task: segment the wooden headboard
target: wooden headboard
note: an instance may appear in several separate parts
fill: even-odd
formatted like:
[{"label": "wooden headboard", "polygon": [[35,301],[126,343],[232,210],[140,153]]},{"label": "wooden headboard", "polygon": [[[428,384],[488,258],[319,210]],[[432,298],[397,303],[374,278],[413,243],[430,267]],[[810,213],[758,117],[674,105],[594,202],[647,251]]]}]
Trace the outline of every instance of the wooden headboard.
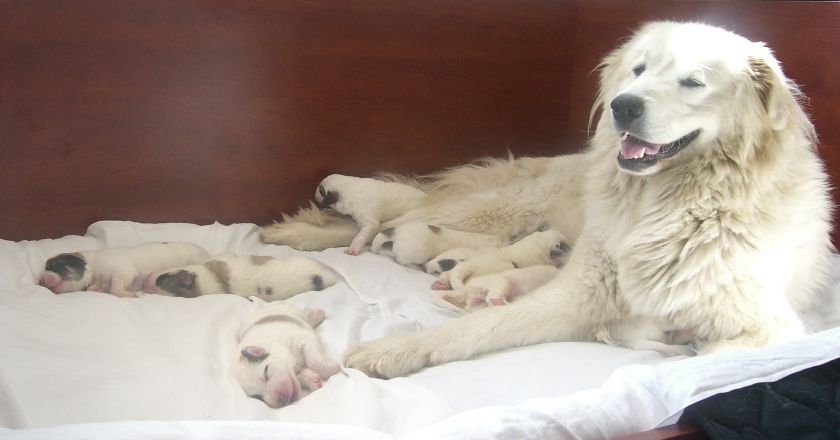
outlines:
[{"label": "wooden headboard", "polygon": [[840,5],[825,3],[666,1],[448,0],[288,0],[0,1],[0,238],[18,240],[84,233],[86,225],[105,218],[149,222],[267,222],[306,203],[320,179],[331,172],[366,176],[377,170],[424,173],[489,155],[551,155],[578,150],[586,139],[587,118],[595,93],[596,75],[591,72],[601,57],[642,22],[653,19],[690,19],[721,25],[752,39],[766,41],[810,98],[812,116],[822,140],[821,150],[837,186],[840,174],[840,65],[836,42],[840,40]]}]

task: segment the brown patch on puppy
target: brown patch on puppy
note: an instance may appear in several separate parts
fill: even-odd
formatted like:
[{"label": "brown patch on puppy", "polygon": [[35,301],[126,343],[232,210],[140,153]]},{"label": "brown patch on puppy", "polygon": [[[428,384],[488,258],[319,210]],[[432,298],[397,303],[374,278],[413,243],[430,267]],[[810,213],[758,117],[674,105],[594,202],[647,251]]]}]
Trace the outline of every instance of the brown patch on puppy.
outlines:
[{"label": "brown patch on puppy", "polygon": [[53,272],[57,274],[64,280],[78,281],[84,276],[86,269],[86,262],[80,253],[62,253],[47,260],[45,266],[45,270]]},{"label": "brown patch on puppy", "polygon": [[162,290],[173,294],[178,297],[193,298],[199,296],[198,288],[195,282],[196,274],[184,270],[163,274],[158,277],[155,282],[156,286]]},{"label": "brown patch on puppy", "polygon": [[313,275],[311,279],[313,286],[313,290],[319,291],[324,289],[324,283],[322,277],[319,275]]},{"label": "brown patch on puppy", "polygon": [[211,260],[204,263],[204,265],[215,277],[221,286],[224,293],[229,294],[231,293],[230,284],[230,271],[228,265],[224,262],[216,260]]},{"label": "brown patch on puppy", "polygon": [[436,234],[440,234],[441,232],[441,228],[437,226],[433,225],[428,225],[428,227],[432,232]]},{"label": "brown patch on puppy", "polygon": [[251,262],[255,265],[263,265],[272,260],[273,258],[269,256],[262,256],[252,255],[250,258]]}]

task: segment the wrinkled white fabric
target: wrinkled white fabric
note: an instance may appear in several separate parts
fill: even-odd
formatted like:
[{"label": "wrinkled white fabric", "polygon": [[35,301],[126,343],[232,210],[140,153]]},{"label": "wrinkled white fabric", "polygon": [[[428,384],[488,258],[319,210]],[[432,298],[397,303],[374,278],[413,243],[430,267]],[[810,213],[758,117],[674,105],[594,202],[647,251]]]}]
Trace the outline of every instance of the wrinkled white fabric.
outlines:
[{"label": "wrinkled white fabric", "polygon": [[[632,350],[591,343],[553,343],[521,348],[427,369],[409,377],[383,381],[350,369],[328,380],[324,388],[287,407],[276,410],[244,395],[231,374],[230,360],[235,358],[236,334],[242,319],[260,305],[230,294],[189,299],[150,295],[130,300],[90,291],[55,295],[35,283],[46,259],[59,253],[156,241],[188,241],[204,247],[208,252],[279,256],[305,255],[327,264],[342,277],[336,285],[322,291],[302,293],[287,301],[298,305],[324,308],[328,317],[317,330],[330,356],[339,361],[344,350],[359,341],[438,325],[456,316],[430,303],[432,276],[397,265],[389,259],[369,253],[353,257],[337,249],[307,253],[261,243],[256,225],[142,224],[110,221],[93,224],[86,235],[27,242],[0,241],[0,426],[0,438],[112,438],[211,439],[313,438],[322,439],[353,438],[606,438],[652,428],[675,421],[683,407],[710,395],[761,381],[769,381],[840,356],[840,329],[818,332],[804,340],[774,347],[693,358],[667,358],[655,352]],[[825,304],[809,318],[814,331],[829,329],[840,325],[836,303]],[[835,282],[827,302],[840,295],[840,282]],[[840,280],[840,257],[835,263],[835,278]]]}]

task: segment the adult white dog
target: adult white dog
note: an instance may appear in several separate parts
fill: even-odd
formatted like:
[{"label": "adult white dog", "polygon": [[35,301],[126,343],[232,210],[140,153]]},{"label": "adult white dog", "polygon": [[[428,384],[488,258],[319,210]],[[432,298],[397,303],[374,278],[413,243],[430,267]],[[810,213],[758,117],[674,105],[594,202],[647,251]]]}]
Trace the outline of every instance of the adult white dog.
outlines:
[{"label": "adult white dog", "polygon": [[[770,49],[724,30],[700,24],[657,22],[645,25],[633,37],[605,58],[601,67],[601,88],[592,113],[602,110],[589,150],[578,155],[488,163],[444,172],[427,188],[433,201],[388,224],[392,250],[399,257],[401,247],[415,249],[435,240],[440,231],[421,232],[417,222],[440,225],[454,230],[498,236],[515,235],[544,222],[576,242],[567,263],[556,278],[529,295],[509,305],[480,310],[436,328],[362,343],[346,353],[346,365],[382,377],[398,377],[422,368],[506,348],[549,341],[601,341],[635,347],[652,347],[689,341],[701,354],[730,348],[755,347],[803,336],[804,329],[797,312],[810,303],[827,281],[831,208],[827,177],[815,150],[816,135],[800,105],[798,88],[784,76]],[[265,240],[295,244],[291,232],[309,237],[307,228],[338,230],[346,226],[310,225],[303,216],[264,230]]]}]

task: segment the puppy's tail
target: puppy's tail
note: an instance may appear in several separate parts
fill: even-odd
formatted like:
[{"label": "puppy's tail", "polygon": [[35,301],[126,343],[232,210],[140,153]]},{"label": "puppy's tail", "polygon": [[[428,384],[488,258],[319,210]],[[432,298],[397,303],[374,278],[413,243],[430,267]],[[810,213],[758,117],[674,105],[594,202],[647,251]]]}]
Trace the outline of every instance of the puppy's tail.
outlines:
[{"label": "puppy's tail", "polygon": [[320,209],[312,203],[309,208],[301,208],[292,217],[283,213],[283,220],[261,228],[261,238],[266,243],[284,245],[303,251],[314,251],[334,247],[348,246],[360,229],[351,218],[332,214]]}]

